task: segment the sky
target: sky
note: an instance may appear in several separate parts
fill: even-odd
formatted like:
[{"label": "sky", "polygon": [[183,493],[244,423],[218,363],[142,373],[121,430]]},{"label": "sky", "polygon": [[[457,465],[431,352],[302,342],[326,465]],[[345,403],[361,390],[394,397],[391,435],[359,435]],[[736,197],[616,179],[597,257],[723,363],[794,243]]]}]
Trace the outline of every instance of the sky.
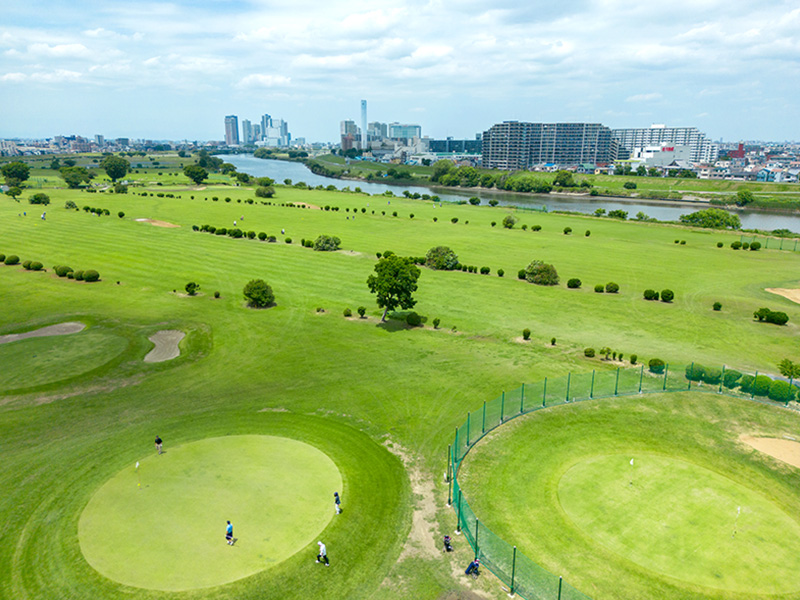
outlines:
[{"label": "sky", "polygon": [[470,138],[502,120],[545,122],[599,122],[611,127],[647,127],[654,123],[697,127],[714,140],[800,140],[800,6],[796,0],[567,0],[543,2],[539,0],[324,0],[201,0],[162,2],[115,0],[5,0],[0,23],[0,137],[40,138],[71,134],[152,139],[223,140],[226,114],[257,122],[264,113],[287,120],[291,134],[312,141],[338,141],[340,120],[360,120],[360,99],[368,100],[368,121],[417,123],[429,137]]}]

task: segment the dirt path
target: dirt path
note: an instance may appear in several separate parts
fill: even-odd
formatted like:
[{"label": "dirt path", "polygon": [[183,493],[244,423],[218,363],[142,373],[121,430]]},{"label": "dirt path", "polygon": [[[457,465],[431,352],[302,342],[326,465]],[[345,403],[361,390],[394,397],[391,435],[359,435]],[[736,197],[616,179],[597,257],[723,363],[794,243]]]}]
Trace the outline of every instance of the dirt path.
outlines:
[{"label": "dirt path", "polygon": [[39,329],[27,332],[15,334],[11,334],[0,336],[0,344],[7,343],[29,338],[50,336],[67,335],[79,332],[85,329],[86,325],[78,322],[67,322],[44,327]]},{"label": "dirt path", "polygon": [[155,226],[169,228],[179,228],[180,225],[175,224],[164,221],[151,219],[147,218],[139,218],[134,220],[138,222],[143,222],[148,223]]},{"label": "dirt path", "polygon": [[185,336],[184,332],[177,330],[161,330],[152,335],[148,339],[156,346],[144,357],[144,362],[151,363],[162,362],[176,358],[180,355],[179,343]]},{"label": "dirt path", "polygon": [[800,289],[771,288],[766,288],[765,291],[781,296],[790,300],[796,303],[800,304]]},{"label": "dirt path", "polygon": [[744,435],[739,438],[740,440],[753,448],[770,456],[800,469],[800,443],[796,440],[785,438],[775,438],[755,437]]}]

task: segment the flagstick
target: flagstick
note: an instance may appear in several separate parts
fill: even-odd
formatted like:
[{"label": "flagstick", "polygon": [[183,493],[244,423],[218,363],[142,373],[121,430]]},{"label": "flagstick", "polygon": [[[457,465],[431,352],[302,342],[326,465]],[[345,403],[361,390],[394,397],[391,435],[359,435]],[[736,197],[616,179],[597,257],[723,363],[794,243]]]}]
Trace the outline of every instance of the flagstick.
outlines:
[{"label": "flagstick", "polygon": [[629,485],[632,486],[632,481],[634,473],[634,459],[632,458],[630,462],[630,464],[632,468],[631,470],[630,483]]},{"label": "flagstick", "polygon": [[740,513],[740,511],[741,507],[737,507],[737,514],[735,519],[733,531],[732,535],[732,539],[735,536],[737,532],[738,520]]},{"label": "flagstick", "polygon": [[137,477],[137,488],[139,488],[140,490],[141,485],[140,481],[139,462],[137,461],[135,468],[136,469]]}]

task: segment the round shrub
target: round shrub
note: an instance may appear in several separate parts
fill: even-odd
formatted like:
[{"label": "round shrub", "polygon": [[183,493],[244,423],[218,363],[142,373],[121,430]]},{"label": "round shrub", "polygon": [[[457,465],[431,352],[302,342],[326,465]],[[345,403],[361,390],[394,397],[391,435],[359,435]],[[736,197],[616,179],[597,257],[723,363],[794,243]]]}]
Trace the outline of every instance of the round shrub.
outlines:
[{"label": "round shrub", "polygon": [[686,241],[685,240],[681,240],[680,243],[680,245],[686,245]]},{"label": "round shrub", "polygon": [[643,291],[643,296],[645,300],[649,300],[650,301],[654,300],[658,300],[658,294],[659,293],[654,290],[651,289],[647,289]]},{"label": "round shrub", "polygon": [[495,222],[497,221],[492,221],[491,223],[491,227],[495,227],[497,223]]},{"label": "round shrub", "polygon": [[663,373],[665,368],[665,364],[663,360],[656,358],[652,358],[648,364],[648,368],[652,373],[659,374]]},{"label": "round shrub", "polygon": [[588,358],[592,358],[595,357],[595,349],[593,348],[585,348],[584,351],[584,356]]},{"label": "round shrub", "polygon": [[258,239],[261,241],[262,241],[266,240],[267,236],[268,235],[264,232],[259,232],[257,235]]},{"label": "round shrub", "polygon": [[522,330],[523,339],[526,340],[526,341],[530,339],[531,331],[529,328],[526,328]]},{"label": "round shrub", "polygon": [[551,345],[554,346],[556,345],[556,338],[554,337],[552,338],[551,339]]},{"label": "round shrub", "polygon": [[360,318],[364,318],[366,313],[367,308],[363,306],[359,306],[357,309],[358,315],[359,313]]},{"label": "round shrub", "polygon": [[531,231],[536,232],[540,231],[543,228],[539,225],[534,225],[532,226],[531,227]]},{"label": "round shrub", "polygon": [[730,370],[726,370],[723,376],[722,382],[725,387],[730,389],[734,388],[739,385],[739,381],[742,377],[742,373],[738,371],[732,369]]},{"label": "round shrub", "polygon": [[56,273],[59,277],[66,277],[68,273],[73,272],[73,269],[67,266],[61,265],[59,266],[58,266],[54,269]]},{"label": "round shrub", "polygon": [[501,268],[497,270],[497,273],[498,277],[503,277],[504,275],[504,270]]},{"label": "round shrub", "polygon": [[594,291],[597,293],[604,293],[605,289],[605,286],[602,284],[597,284],[596,286],[595,284]]},{"label": "round shrub", "polygon": [[623,183],[623,188],[630,190],[634,190],[637,189],[637,185],[635,182],[631,181],[627,181]]},{"label": "round shrub", "polygon": [[712,307],[714,311],[721,311],[722,306],[720,302],[714,302]]},{"label": "round shrub", "polygon": [[220,294],[221,295],[219,291],[215,291],[213,295],[215,299],[216,299],[220,298]]},{"label": "round shrub", "polygon": [[35,261],[31,263],[30,269],[34,271],[38,271],[42,270],[43,266],[42,262]]},{"label": "round shrub", "polygon": [[421,316],[417,312],[412,311],[407,314],[406,318],[406,322],[409,326],[414,327],[420,326],[422,322]]},{"label": "round shrub", "polygon": [[502,224],[504,228],[512,229],[518,220],[512,215],[507,215],[502,219]]},{"label": "round shrub", "polygon": [[742,243],[739,241],[735,241],[731,243],[730,247],[734,250],[738,250],[742,248]]},{"label": "round shrub", "polygon": [[437,329],[439,326],[441,321],[438,317],[436,318],[434,318],[432,322],[433,324],[434,329]]},{"label": "round shrub", "polygon": [[83,274],[83,280],[86,282],[97,282],[100,278],[100,274],[95,270],[86,270]]},{"label": "round shrub", "polygon": [[585,233],[585,237],[589,237],[591,234],[590,230],[586,230]]},{"label": "round shrub", "polygon": [[248,306],[256,308],[263,308],[268,306],[274,302],[275,296],[272,289],[264,280],[258,279],[254,279],[247,283],[243,289],[243,294],[247,302]]},{"label": "round shrub", "polygon": [[630,364],[632,365],[636,365],[637,363],[638,357],[636,354],[632,354],[630,357]]},{"label": "round shrub", "polygon": [[724,244],[723,242],[717,242],[717,245],[716,243],[717,248],[721,248],[725,245]]},{"label": "round shrub", "polygon": [[0,254],[0,262],[4,262],[6,257],[4,254]]},{"label": "round shrub", "polygon": [[79,271],[75,271],[73,275],[75,280],[82,281],[84,280],[84,271],[82,270],[77,270]]},{"label": "round shrub", "polygon": [[454,224],[458,222],[458,218],[457,217],[453,217],[452,219],[451,217],[451,224],[452,222]]},{"label": "round shrub", "polygon": [[292,238],[290,237],[286,237],[284,241],[285,241],[286,244],[291,244],[292,242]]},{"label": "round shrub", "polygon": [[674,244],[679,244],[679,240],[677,239],[675,239],[674,242]]},{"label": "round shrub", "polygon": [[123,211],[119,211],[118,213],[118,217],[121,219],[124,218],[125,214]]},{"label": "round shrub", "polygon": [[571,234],[572,230],[572,228],[570,227],[565,227],[563,230],[563,234],[566,235],[567,235]]},{"label": "round shrub", "polygon": [[77,206],[74,201],[70,200],[69,200],[65,202],[65,209],[77,209]]},{"label": "round shrub", "polygon": [[527,279],[526,278],[526,270],[524,269],[520,269],[518,272],[518,279],[523,280]]},{"label": "round shrub", "polygon": [[661,293],[661,301],[667,303],[671,303],[674,298],[674,293],[672,290],[668,289],[664,289]]},{"label": "round shrub", "polygon": [[480,273],[486,275],[490,273],[490,268],[486,266],[480,268]]},{"label": "round shrub", "polygon": [[454,270],[458,264],[458,258],[454,251],[449,246],[437,246],[429,249],[425,258],[425,266],[435,270]]},{"label": "round shrub", "polygon": [[340,237],[328,235],[322,234],[313,243],[313,249],[316,251],[334,251],[338,250],[341,244]]},{"label": "round shrub", "polygon": [[605,292],[608,293],[618,293],[619,289],[619,285],[614,282],[608,282],[605,287]]},{"label": "round shrub", "polygon": [[343,316],[346,317],[350,317],[352,316],[352,312],[350,308],[345,308],[343,312]]},{"label": "round shrub", "polygon": [[770,385],[767,396],[773,400],[787,403],[795,399],[797,392],[797,388],[787,382],[779,380],[773,380]]},{"label": "round shrub", "polygon": [[744,250],[748,250],[750,246],[751,245],[747,242],[744,242],[742,245],[742,249]]},{"label": "round shrub", "polygon": [[25,270],[29,270],[30,268],[31,261],[29,260],[27,260],[22,262],[22,266]]},{"label": "round shrub", "polygon": [[254,239],[256,236],[256,232],[254,231],[248,231],[247,234],[248,239]]},{"label": "round shrub", "polygon": [[569,279],[567,283],[567,287],[571,289],[576,289],[580,288],[582,283],[580,279],[576,278],[571,278],[573,279]]},{"label": "round shrub", "polygon": [[200,285],[195,282],[190,282],[185,285],[185,289],[188,295],[192,296],[196,295],[198,290],[200,289]]},{"label": "round shrub", "polygon": [[19,257],[16,255],[8,255],[10,256],[6,256],[4,260],[4,264],[9,265],[15,265],[19,263],[20,261]]},{"label": "round shrub", "polygon": [[538,285],[546,285],[548,286],[557,285],[559,281],[559,277],[555,268],[553,265],[537,260],[533,260],[525,270],[525,279],[531,283]]},{"label": "round shrub", "polygon": [[758,251],[761,247],[761,243],[757,241],[755,241],[750,244],[750,250],[753,251]]}]

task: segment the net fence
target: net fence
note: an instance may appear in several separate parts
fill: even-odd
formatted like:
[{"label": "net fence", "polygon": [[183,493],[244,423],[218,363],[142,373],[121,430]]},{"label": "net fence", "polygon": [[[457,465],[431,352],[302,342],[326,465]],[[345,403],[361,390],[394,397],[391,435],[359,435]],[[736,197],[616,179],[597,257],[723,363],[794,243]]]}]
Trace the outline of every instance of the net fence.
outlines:
[{"label": "net fence", "polygon": [[792,251],[798,251],[800,248],[800,239],[794,238],[771,237],[752,235],[740,235],[740,243],[743,244],[747,243],[750,248],[754,242],[758,242],[758,248]]},{"label": "net fence", "polygon": [[527,384],[487,402],[477,411],[468,414],[464,423],[457,428],[449,452],[449,501],[457,515],[457,527],[463,534],[483,566],[491,571],[514,593],[528,600],[590,600],[588,596],[575,589],[560,577],[550,573],[485,526],[474,512],[458,482],[458,471],[469,450],[486,434],[508,421],[522,415],[554,406],[590,400],[623,396],[696,390],[744,398],[758,402],[787,404],[798,397],[798,388],[793,380],[756,373],[746,373],[725,367],[708,367],[694,363],[685,366],[661,365],[629,367],[569,375]]}]

